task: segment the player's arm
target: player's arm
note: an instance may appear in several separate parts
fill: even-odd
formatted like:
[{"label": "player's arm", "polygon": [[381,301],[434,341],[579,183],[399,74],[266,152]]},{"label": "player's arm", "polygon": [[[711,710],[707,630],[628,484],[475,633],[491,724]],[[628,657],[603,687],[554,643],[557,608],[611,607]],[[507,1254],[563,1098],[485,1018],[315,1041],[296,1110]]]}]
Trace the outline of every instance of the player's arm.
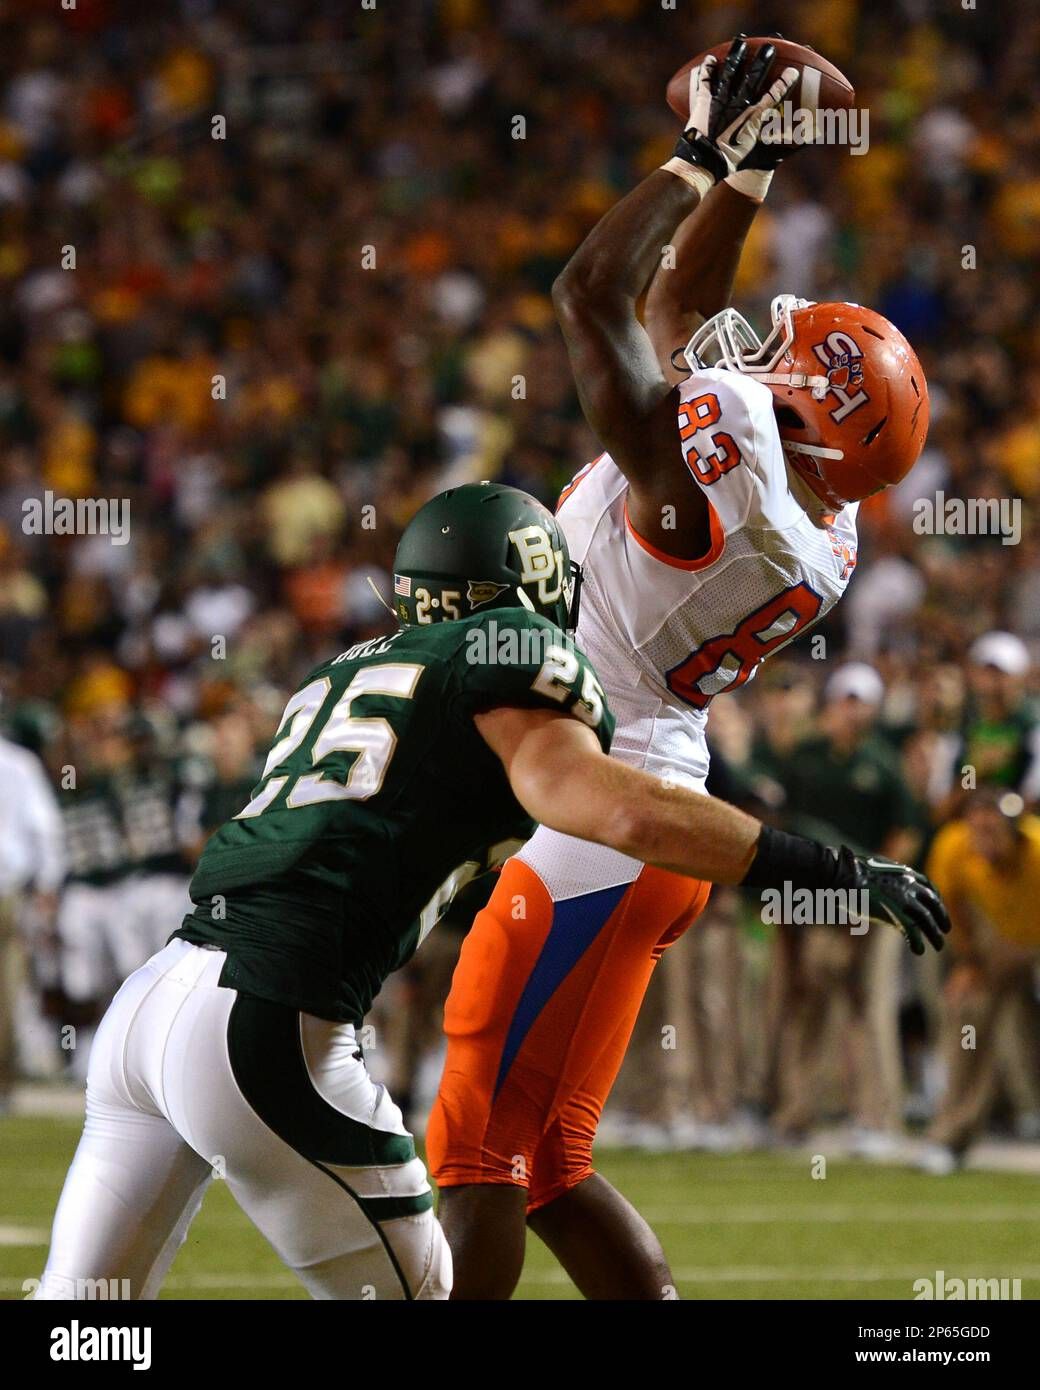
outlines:
[{"label": "player's arm", "polygon": [[654,172],[616,205],[590,233],[553,285],[553,300],[570,359],[574,379],[585,418],[598,439],[633,484],[655,481],[655,457],[661,448],[677,453],[675,411],[669,399],[673,385],[664,375],[651,340],[637,315],[637,305],[660,261],[661,251],[713,182],[706,172],[700,186],[662,169]]},{"label": "player's arm", "polygon": [[[712,190],[678,228],[672,240],[673,261],[658,266],[646,297],[643,319],[666,379],[677,383],[688,374],[685,364],[674,356],[686,346],[698,326],[730,304],[735,277],[746,236],[767,194],[775,169],[791,148],[775,143],[758,143],[737,168]],[[766,44],[755,60],[763,73],[773,61],[774,46]],[[752,64],[746,81],[755,82],[755,68]]]},{"label": "player's arm", "polygon": [[592,841],[681,874],[725,884],[741,883],[753,860],[761,823],[728,803],[671,785],[604,754],[592,730],[575,718],[554,711],[502,708],[474,716],[478,731],[502,761],[515,796],[534,819],[565,834]]},{"label": "player's arm", "polygon": [[619,202],[592,230],[554,284],[553,296],[586,420],[632,484],[655,487],[664,459],[671,465],[676,457],[676,430],[670,382],[663,374],[652,342],[637,315],[637,304],[660,263],[661,251],[715,183],[732,172],[756,146],[767,111],[780,101],[797,75],[790,68],[763,94],[765,66],[756,61],[738,84],[735,74],[743,52],[736,42],[717,74],[714,59],[708,58],[691,75],[690,123],[679,140],[674,157]]},{"label": "player's arm", "polygon": [[927,878],[904,866],[853,855],[847,848],[836,851],[810,840],[776,831],[727,803],[662,781],[605,755],[591,729],[571,715],[548,710],[501,707],[473,716],[477,730],[503,764],[516,798],[535,820],[560,832],[608,846],[629,856],[693,878],[760,889],[804,888],[836,889],[869,894],[870,916],[889,921],[904,933],[914,953],[921,954],[926,939],[938,950],[950,924],[941,900]]},{"label": "player's arm", "polygon": [[688,367],[674,355],[681,352],[700,325],[731,303],[733,286],[744,243],[764,196],[764,175],[759,171],[747,171],[730,177],[763,180],[761,196],[742,192],[727,180],[715,187],[677,229],[671,240],[673,255],[669,263],[659,263],[647,292],[642,319],[661,369],[668,383],[678,383],[690,373]]}]

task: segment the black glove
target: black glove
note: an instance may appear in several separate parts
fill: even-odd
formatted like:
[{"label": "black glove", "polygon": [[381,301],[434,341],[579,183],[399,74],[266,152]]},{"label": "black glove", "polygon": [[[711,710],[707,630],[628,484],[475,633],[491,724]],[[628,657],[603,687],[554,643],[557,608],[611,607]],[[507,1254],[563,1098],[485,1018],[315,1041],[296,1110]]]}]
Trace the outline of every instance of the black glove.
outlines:
[{"label": "black glove", "polygon": [[936,950],[942,950],[944,936],[951,929],[948,913],[937,889],[924,874],[905,865],[876,856],[858,856],[844,845],[838,853],[838,877],[847,881],[835,885],[868,893],[869,919],[887,922],[902,931],[914,955],[924,955],[926,941]]},{"label": "black glove", "polygon": [[720,69],[714,88],[710,109],[710,128],[715,131],[724,130],[744,112],[760,94],[765,84],[765,77],[775,55],[775,46],[767,43],[747,64],[743,77],[738,80],[738,73],[747,55],[746,35],[741,34],[734,39]]},{"label": "black glove", "polygon": [[926,941],[936,950],[942,949],[944,936],[950,931],[950,919],[938,891],[925,875],[907,866],[875,856],[856,855],[847,845],[836,850],[813,840],[779,831],[763,824],[753,861],[740,886],[781,891],[786,883],[796,890],[839,890],[849,894],[851,910],[848,920],[854,920],[859,910],[859,902],[852,894],[865,894],[868,919],[887,923],[901,930],[913,954],[924,955]]},{"label": "black glove", "polygon": [[797,69],[788,68],[767,88],[765,77],[775,55],[774,45],[766,45],[749,64],[742,79],[738,74],[747,52],[746,38],[740,34],[733,41],[721,65],[710,54],[690,75],[690,120],[675,148],[675,156],[706,169],[717,182],[740,167],[760,167],[746,164],[758,147],[759,133],[767,113],[778,104],[797,79]]},{"label": "black glove", "polygon": [[[748,169],[763,170],[775,170],[782,161],[804,147],[802,143],[788,144],[778,141],[769,143],[759,140],[738,167],[742,170]],[[764,45],[749,67],[745,83],[752,79],[761,85],[775,55],[775,45]],[[783,39],[783,34],[775,30],[768,37]],[[802,45],[812,51],[810,45]],[[756,65],[761,65],[760,71]]]}]

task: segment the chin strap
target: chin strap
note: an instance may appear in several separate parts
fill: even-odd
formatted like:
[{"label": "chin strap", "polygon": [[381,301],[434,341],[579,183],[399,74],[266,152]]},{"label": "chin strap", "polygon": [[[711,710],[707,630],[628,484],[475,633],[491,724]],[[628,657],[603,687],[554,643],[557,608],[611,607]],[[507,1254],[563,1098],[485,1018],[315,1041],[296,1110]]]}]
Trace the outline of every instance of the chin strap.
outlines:
[{"label": "chin strap", "polygon": [[788,440],[781,440],[783,451],[788,454],[803,454],[813,457],[841,461],[844,457],[844,451],[835,449]]},{"label": "chin strap", "polygon": [[822,375],[811,375],[799,373],[769,373],[765,374],[749,373],[756,380],[768,385],[783,385],[802,389],[810,387],[814,400],[823,400],[826,396],[829,389],[829,382],[827,377]]},{"label": "chin strap", "polygon": [[399,618],[397,614],[381,593],[370,575],[366,575],[366,580],[373,593],[377,599],[388,612],[396,619]]}]

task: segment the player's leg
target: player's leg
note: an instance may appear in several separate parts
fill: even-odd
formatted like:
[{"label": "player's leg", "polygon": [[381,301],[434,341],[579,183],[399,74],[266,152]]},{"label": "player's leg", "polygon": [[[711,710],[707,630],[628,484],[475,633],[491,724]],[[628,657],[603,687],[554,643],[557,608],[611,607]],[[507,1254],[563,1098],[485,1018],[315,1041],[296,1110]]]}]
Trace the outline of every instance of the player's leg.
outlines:
[{"label": "player's leg", "polygon": [[108,948],[118,977],[125,978],[162,948],[168,935],[179,926],[186,912],[191,909],[190,899],[175,904],[155,892],[156,875],[133,873],[118,884],[119,910],[109,916],[105,923]]},{"label": "player's leg", "polygon": [[[602,1107],[620,1065],[655,961],[696,916],[707,897],[707,886],[638,866],[635,881],[545,907],[529,884],[523,893],[511,892],[511,901],[523,896],[538,922],[551,910],[554,920],[516,1013],[542,1005],[493,1102],[485,1131],[485,1163],[497,1161],[499,1179],[508,1135],[522,1133],[525,1143],[514,1157],[513,1179],[530,1182],[529,1209],[547,1207],[592,1177],[591,1148]],[[558,1247],[565,1266],[589,1297],[661,1297],[671,1281],[660,1243],[627,1201],[602,1180],[587,1186],[579,1200],[561,1203],[533,1226],[551,1248]],[[479,1229],[478,1209],[516,1221],[516,1207],[504,1198],[482,1199],[473,1187],[449,1197],[451,1216],[447,1230],[456,1262],[456,1297],[506,1298],[519,1277],[523,1246],[516,1232],[501,1219],[494,1229]],[[551,990],[555,950],[564,953],[564,966],[585,933],[586,948],[555,990]],[[527,1138],[535,1118],[540,1118],[544,1133],[531,1160]],[[508,1251],[509,1265],[487,1263],[495,1249]],[[614,1268],[592,1272],[596,1258],[610,1259]],[[479,997],[488,981],[477,976],[473,982]],[[458,1243],[459,1232],[472,1235],[468,1242]]]},{"label": "player's leg", "polygon": [[592,1074],[549,1128],[535,1156],[527,1219],[530,1227],[549,1248],[586,1299],[628,1299],[657,1300],[669,1296],[674,1283],[661,1243],[644,1218],[592,1165],[592,1147],[604,1100],[624,1057],[635,1019],[623,1019]]},{"label": "player's leg", "polygon": [[[630,1032],[661,938],[678,914],[661,908],[661,888],[672,876],[645,879],[642,891],[630,892],[642,865],[542,829],[519,857],[509,862],[487,909],[478,917],[465,944],[444,1016],[449,1045],[444,1077],[427,1136],[431,1165],[441,1189],[464,1189],[446,1199],[444,1209],[455,1260],[458,1296],[501,1297],[506,1275],[487,1272],[486,1249],[507,1251],[518,1275],[523,1240],[517,1204],[506,1198],[482,1199],[475,1189],[486,1185],[527,1187],[535,1154],[544,1134],[590,1074],[624,1019]],[[495,1236],[486,1230],[470,1241],[466,1236],[481,1229],[474,1210],[490,1200],[500,1212]],[[569,1170],[560,1192],[588,1177],[585,1154]],[[691,896],[689,880],[678,880],[687,907]],[[590,879],[609,886],[581,892]],[[573,868],[578,855],[586,855],[586,867]],[[539,874],[526,861],[538,854]],[[542,877],[556,884],[556,901]]]},{"label": "player's leg", "polygon": [[[699,916],[708,900],[709,885],[645,867],[618,908],[617,938],[597,986],[616,1022],[613,1034],[603,1027],[598,1030],[607,1040],[586,1077],[573,1090],[547,1130],[534,1158],[527,1222],[554,1253],[587,1299],[659,1299],[675,1297],[674,1281],[658,1238],[632,1205],[593,1169],[592,1148],[603,1108],[622,1063],[652,971],[662,955]],[[647,950],[648,928],[657,934]]]},{"label": "player's leg", "polygon": [[522,1274],[526,1244],[527,1191],[524,1187],[497,1183],[475,1183],[440,1189],[439,1219],[452,1254],[453,1278],[451,1297],[453,1301],[486,1300],[509,1300]]},{"label": "player's leg", "polygon": [[188,891],[189,877],[173,873],[151,873],[135,876],[127,882],[128,896],[133,909],[127,916],[127,931],[114,950],[118,961],[141,952],[148,956],[162,949],[170,935],[193,908]]},{"label": "player's leg", "polygon": [[55,1217],[47,1263],[36,1299],[154,1298],[200,1204],[213,1170],[195,1153],[160,1112],[127,1084],[126,1057],[130,1036],[160,975],[150,963],[125,983],[99,1026],[91,1051],[84,1130],[65,1182]]},{"label": "player's leg", "polygon": [[632,1204],[599,1173],[593,1173],[579,1184],[529,1216],[528,1224],[554,1255],[586,1300],[660,1300],[675,1297],[674,1281],[663,1250],[653,1230]]},{"label": "player's leg", "polygon": [[177,1129],[223,1173],[237,1202],[314,1297],[326,1299],[384,1299],[447,1298],[451,1282],[450,1253],[432,1209],[432,1195],[422,1163],[387,1091],[370,1079],[352,1029],[217,987],[222,953],[215,954],[216,965],[196,987],[172,1028],[163,1081],[166,1103]]},{"label": "player's leg", "polygon": [[70,1071],[81,1083],[85,1082],[90,1053],[98,1021],[107,1001],[118,984],[107,942],[109,921],[119,910],[119,885],[96,886],[83,883],[72,883],[64,889],[56,921],[59,955],[59,976],[61,992],[74,1009],[78,1020],[75,1036],[75,1045],[70,1058]]},{"label": "player's leg", "polygon": [[5,1112],[14,1087],[17,1059],[16,1016],[19,992],[24,970],[24,958],[17,919],[18,899],[13,895],[0,895],[0,1115]]},{"label": "player's leg", "polygon": [[527,1178],[544,1125],[540,1105],[520,1106],[506,1117],[496,1113],[501,1063],[522,999],[553,926],[552,902],[539,877],[524,861],[514,857],[505,864],[488,905],[478,914],[461,950],[444,1011],[447,1053],[439,1091],[427,1124],[426,1153],[439,1188],[441,1221],[452,1250],[455,1299],[509,1298],[522,1269],[526,1236]]}]

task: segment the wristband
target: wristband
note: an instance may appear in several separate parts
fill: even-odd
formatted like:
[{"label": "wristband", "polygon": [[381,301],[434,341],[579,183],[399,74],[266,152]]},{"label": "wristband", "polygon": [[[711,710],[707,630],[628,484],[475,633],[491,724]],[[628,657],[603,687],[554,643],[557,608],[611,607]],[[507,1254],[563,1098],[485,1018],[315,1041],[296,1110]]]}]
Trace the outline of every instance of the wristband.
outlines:
[{"label": "wristband", "polygon": [[765,200],[773,175],[773,170],[739,169],[726,176],[725,182],[737,192],[754,201],[761,202]]},{"label": "wristband", "polygon": [[784,832],[763,824],[753,860],[739,886],[762,890],[771,889],[782,890],[784,884],[791,884],[792,890],[847,887],[847,875],[843,863],[845,855],[814,840]]},{"label": "wristband", "polygon": [[676,156],[659,167],[663,170],[673,174],[682,179],[692,187],[696,189],[703,199],[715,184],[716,180],[710,172],[704,167],[690,163],[682,157]]}]

